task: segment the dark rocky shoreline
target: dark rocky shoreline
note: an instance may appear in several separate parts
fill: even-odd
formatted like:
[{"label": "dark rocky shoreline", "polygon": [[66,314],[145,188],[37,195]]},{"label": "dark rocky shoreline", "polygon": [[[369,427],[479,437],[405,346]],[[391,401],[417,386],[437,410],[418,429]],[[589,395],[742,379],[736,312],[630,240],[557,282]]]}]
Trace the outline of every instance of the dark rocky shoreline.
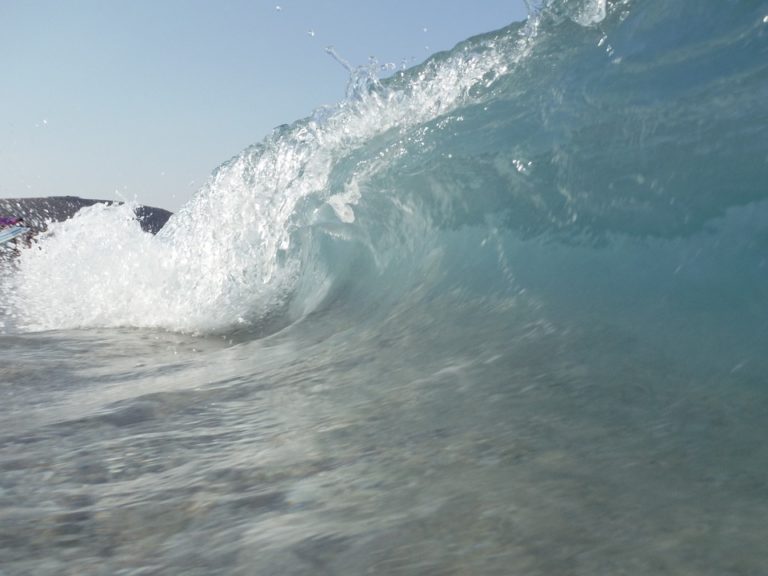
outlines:
[{"label": "dark rocky shoreline", "polygon": [[[23,198],[0,198],[0,216],[22,217],[26,225],[32,229],[33,233],[38,233],[46,229],[48,221],[62,221],[70,218],[82,208],[98,203],[119,204],[119,202],[100,200],[86,199],[73,196],[55,196],[51,197]],[[160,230],[173,213],[160,208],[145,206],[138,206],[135,211],[138,220],[143,230],[155,234]]]}]

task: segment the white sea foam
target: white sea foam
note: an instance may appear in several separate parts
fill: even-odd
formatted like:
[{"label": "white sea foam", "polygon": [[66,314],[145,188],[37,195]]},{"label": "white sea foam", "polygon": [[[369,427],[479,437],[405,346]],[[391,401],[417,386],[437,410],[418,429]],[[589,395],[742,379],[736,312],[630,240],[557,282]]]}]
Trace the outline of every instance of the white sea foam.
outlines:
[{"label": "white sea foam", "polygon": [[51,232],[21,258],[14,299],[23,324],[31,329],[64,328],[83,326],[154,326],[176,330],[207,331],[258,320],[287,302],[300,272],[300,251],[293,246],[295,230],[311,224],[317,207],[327,202],[343,222],[352,222],[360,196],[354,173],[331,185],[331,174],[341,161],[374,137],[394,130],[400,132],[448,113],[472,98],[474,88],[485,89],[526,54],[526,39],[511,32],[504,41],[476,42],[382,84],[374,66],[353,71],[348,99],[334,107],[321,109],[308,119],[278,129],[262,143],[252,147],[217,169],[203,189],[154,237],[142,232],[128,207],[90,207],[68,222],[51,225]]}]

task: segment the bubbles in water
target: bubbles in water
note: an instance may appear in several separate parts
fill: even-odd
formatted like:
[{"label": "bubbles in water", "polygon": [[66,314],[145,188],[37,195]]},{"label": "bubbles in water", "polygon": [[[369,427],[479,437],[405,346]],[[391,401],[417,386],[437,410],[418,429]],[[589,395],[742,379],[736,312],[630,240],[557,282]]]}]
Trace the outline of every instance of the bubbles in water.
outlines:
[{"label": "bubbles in water", "polygon": [[606,0],[586,0],[570,12],[569,17],[575,22],[583,26],[588,26],[596,24],[605,19],[606,15]]}]

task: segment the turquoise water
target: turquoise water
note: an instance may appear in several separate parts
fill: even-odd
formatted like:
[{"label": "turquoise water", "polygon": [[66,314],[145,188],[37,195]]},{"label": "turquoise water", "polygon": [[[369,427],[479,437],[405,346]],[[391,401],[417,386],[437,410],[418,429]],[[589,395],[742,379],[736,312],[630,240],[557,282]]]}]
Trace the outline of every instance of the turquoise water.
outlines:
[{"label": "turquoise water", "polygon": [[20,256],[4,285],[0,435],[0,573],[5,574],[763,574],[768,487],[766,350],[768,346],[768,112],[768,3],[740,1],[703,3],[623,1],[537,3],[528,21],[471,39],[419,66],[380,80],[373,67],[355,71],[345,100],[275,132],[217,169],[206,186],[155,237],[142,233],[128,208],[89,207]]}]

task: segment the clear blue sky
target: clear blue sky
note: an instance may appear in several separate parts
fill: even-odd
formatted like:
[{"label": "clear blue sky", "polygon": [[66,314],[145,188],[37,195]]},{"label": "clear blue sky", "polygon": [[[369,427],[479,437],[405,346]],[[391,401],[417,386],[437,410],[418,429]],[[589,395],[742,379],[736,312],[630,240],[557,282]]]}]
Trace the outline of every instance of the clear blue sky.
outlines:
[{"label": "clear blue sky", "polygon": [[106,199],[127,199],[175,210],[188,200],[215,167],[262,138],[275,126],[307,116],[320,105],[337,103],[344,93],[348,73],[324,51],[330,45],[352,65],[365,64],[371,55],[381,62],[417,64],[433,52],[448,49],[469,36],[500,28],[525,17],[524,0],[0,0],[0,197],[66,195]]}]

